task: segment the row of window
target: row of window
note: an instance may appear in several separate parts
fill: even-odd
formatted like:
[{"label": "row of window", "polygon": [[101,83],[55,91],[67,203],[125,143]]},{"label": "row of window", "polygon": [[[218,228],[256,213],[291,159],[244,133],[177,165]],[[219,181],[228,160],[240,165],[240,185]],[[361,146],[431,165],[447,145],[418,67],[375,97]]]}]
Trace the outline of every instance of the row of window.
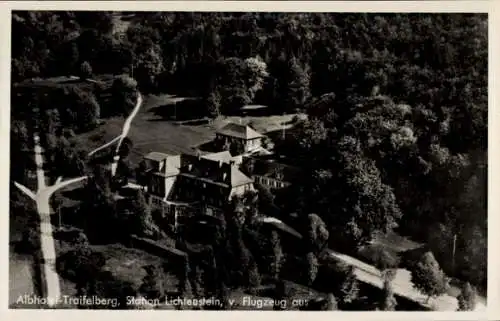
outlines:
[{"label": "row of window", "polygon": [[249,140],[248,143],[248,148],[252,149],[253,148],[257,148],[261,146],[261,140],[259,139],[252,139],[254,140]]},{"label": "row of window", "polygon": [[152,177],[150,186],[151,188],[150,192],[154,194],[158,194],[162,193],[162,184],[164,184],[163,180],[156,177]]},{"label": "row of window", "polygon": [[259,176],[254,176],[255,181],[258,183],[274,188],[282,188],[286,187],[287,184],[285,182],[281,182],[277,180],[265,177]]}]

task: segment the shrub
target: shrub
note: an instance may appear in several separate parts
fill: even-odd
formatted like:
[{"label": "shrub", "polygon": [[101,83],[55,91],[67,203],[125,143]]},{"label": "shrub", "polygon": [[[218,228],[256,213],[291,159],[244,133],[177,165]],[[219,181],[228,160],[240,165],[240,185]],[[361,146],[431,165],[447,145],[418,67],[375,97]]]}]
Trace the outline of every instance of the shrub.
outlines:
[{"label": "shrub", "polygon": [[426,252],[418,263],[413,266],[411,270],[411,280],[416,288],[418,289],[428,296],[427,302],[432,296],[438,296],[445,293],[448,287],[448,279],[442,270],[431,252]]}]

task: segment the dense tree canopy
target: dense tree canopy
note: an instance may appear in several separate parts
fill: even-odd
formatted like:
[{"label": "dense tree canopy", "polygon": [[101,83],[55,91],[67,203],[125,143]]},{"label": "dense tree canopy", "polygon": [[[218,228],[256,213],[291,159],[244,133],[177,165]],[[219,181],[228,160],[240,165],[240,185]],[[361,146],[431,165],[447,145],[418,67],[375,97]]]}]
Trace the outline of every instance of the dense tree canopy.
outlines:
[{"label": "dense tree canopy", "polygon": [[[54,168],[59,164],[71,163],[69,176],[84,172],[83,155],[68,145],[62,131],[68,129],[80,132],[92,129],[101,118],[129,112],[137,100],[137,92],[164,92],[201,97],[210,116],[235,113],[245,104],[267,104],[271,113],[305,112],[308,116],[275,143],[275,151],[290,163],[304,169],[304,181],[289,188],[285,201],[268,194],[281,213],[297,213],[304,218],[314,212],[324,223],[324,230],[331,247],[350,251],[371,241],[374,234],[398,227],[402,233],[428,244],[445,272],[462,278],[478,286],[486,286],[486,258],[487,216],[486,212],[488,104],[488,43],[487,16],[482,14],[288,13],[210,13],[176,12],[136,13],[125,32],[117,33],[115,24],[121,14],[105,12],[15,11],[12,18],[12,82],[70,74],[85,77],[107,73],[119,76],[111,87],[110,102],[104,104],[96,90],[87,91],[64,86],[50,91],[24,92],[21,96],[13,95],[11,138],[13,168],[12,177],[20,181],[33,166],[23,151],[31,149],[32,109],[40,110],[40,124],[46,134],[43,140]],[[110,194],[102,184],[89,185],[89,202],[103,207],[91,211],[110,214],[110,222],[116,213]],[[231,238],[235,264],[255,271],[252,257],[237,231]],[[345,299],[335,291],[340,303]],[[239,146],[226,146],[234,151]]]}]

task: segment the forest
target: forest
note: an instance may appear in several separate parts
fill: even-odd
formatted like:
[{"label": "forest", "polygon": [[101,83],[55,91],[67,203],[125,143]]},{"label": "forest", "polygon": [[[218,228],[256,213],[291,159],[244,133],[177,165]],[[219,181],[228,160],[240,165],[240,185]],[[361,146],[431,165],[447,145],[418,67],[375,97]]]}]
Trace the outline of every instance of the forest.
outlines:
[{"label": "forest", "polygon": [[[63,168],[73,174],[83,170],[77,146],[70,146],[65,137],[65,130],[84,132],[96,126],[97,120],[122,112],[136,87],[142,94],[166,92],[203,98],[203,112],[212,117],[237,113],[242,105],[259,104],[268,106],[272,114],[303,112],[309,116],[284,138],[275,142],[276,152],[285,156],[289,163],[303,169],[305,179],[282,194],[272,196],[279,213],[295,213],[306,218],[314,212],[326,223],[330,246],[350,253],[371,242],[376,232],[393,230],[429,246],[446,273],[466,281],[485,291],[487,274],[487,217],[488,45],[487,14],[275,13],[252,13],[128,12],[119,15],[129,24],[125,32],[116,31],[117,12],[12,12],[12,83],[19,83],[30,79],[72,75],[83,77],[106,74],[123,75],[111,87],[111,102],[102,102],[98,93],[104,89],[57,91],[43,104],[38,96],[29,96],[27,103],[12,104],[11,159],[19,160],[12,176],[22,178],[26,161],[21,151],[28,149],[29,114],[24,108],[31,103],[43,109],[42,122],[50,135],[54,152],[53,169]],[[62,111],[53,101],[63,96]],[[72,103],[78,106],[69,112],[65,108]],[[456,252],[452,251],[456,239]]]}]

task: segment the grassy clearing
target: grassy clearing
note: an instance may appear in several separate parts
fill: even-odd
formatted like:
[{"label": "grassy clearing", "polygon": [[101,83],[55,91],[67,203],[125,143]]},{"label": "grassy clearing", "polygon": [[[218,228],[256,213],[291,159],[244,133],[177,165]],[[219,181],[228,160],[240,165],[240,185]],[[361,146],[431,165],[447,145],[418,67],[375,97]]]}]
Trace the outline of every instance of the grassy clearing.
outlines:
[{"label": "grassy clearing", "polygon": [[[173,108],[170,105],[181,98],[165,95],[160,96],[146,96],[143,106],[132,123],[128,136],[132,141],[134,146],[130,158],[133,164],[137,164],[143,155],[151,151],[156,151],[168,153],[193,153],[193,148],[210,141],[215,137],[214,131],[209,128],[196,128],[175,125],[168,121],[163,120],[159,117],[155,116],[151,109],[163,106],[163,108]],[[89,151],[111,140],[121,134],[122,127],[124,123],[124,117],[114,117],[109,119],[102,125],[94,130],[84,134],[77,136],[75,140],[77,145]]]},{"label": "grassy clearing", "polygon": [[[56,76],[58,77],[44,78],[36,78],[23,81],[14,85],[15,87],[22,88],[36,89],[37,88],[54,89],[58,88],[77,87],[83,90],[92,91],[96,90],[96,83],[91,81],[82,80],[74,76],[70,77],[66,76]],[[97,75],[93,77],[93,80],[97,81],[103,89],[111,87],[113,81],[116,77],[115,75],[107,74],[103,74],[101,75]]]},{"label": "grassy clearing", "polygon": [[[132,124],[128,136],[134,144],[130,157],[132,164],[138,164],[144,154],[155,151],[174,154],[183,153],[193,154],[195,148],[208,142],[215,138],[215,131],[230,122],[250,124],[258,131],[265,133],[282,129],[283,126],[290,127],[290,123],[296,115],[255,116],[237,117],[221,117],[207,125],[179,125],[155,115],[159,109],[175,108],[175,104],[187,98],[165,95],[151,95],[144,97],[144,103]],[[121,134],[122,127],[125,119],[121,117],[114,117],[107,120],[104,124],[92,131],[79,135],[75,139],[78,145],[89,151],[102,145]]]},{"label": "grassy clearing", "polygon": [[33,258],[29,255],[24,255],[16,253],[12,245],[10,246],[9,261],[9,306],[13,307],[22,306],[15,303],[19,297],[25,295],[34,295],[36,292],[34,287],[33,274]]},{"label": "grassy clearing", "polygon": [[397,252],[402,252],[418,248],[423,245],[418,243],[411,240],[396,233],[391,231],[384,235],[379,235],[374,239],[373,244],[379,245],[389,250]]},{"label": "grassy clearing", "polygon": [[[106,263],[103,269],[112,273],[115,278],[124,281],[130,282],[135,288],[139,288],[146,273],[143,267],[150,264],[161,267],[166,263],[166,259],[152,255],[142,250],[126,247],[121,244],[110,244],[106,245],[91,245],[90,247],[94,250],[102,253],[106,259]],[[76,292],[74,283],[61,277],[61,292],[65,295],[75,295]],[[171,273],[165,274],[166,280],[165,284],[168,291],[176,291],[178,282],[177,277]],[[58,256],[72,249],[72,246],[66,242],[56,240],[56,248]]]},{"label": "grassy clearing", "polygon": [[291,128],[293,126],[292,122],[295,117],[303,118],[305,116],[301,114],[288,114],[286,115],[256,116],[244,116],[240,117],[236,116],[221,117],[212,123],[212,128],[220,128],[230,122],[235,123],[240,123],[244,125],[249,125],[257,131],[264,134],[270,132],[285,129]]},{"label": "grassy clearing", "polygon": [[[91,247],[95,250],[100,251],[106,257],[106,264],[104,269],[112,272],[115,277],[121,280],[130,282],[137,288],[142,284],[142,280],[146,273],[143,267],[149,265],[161,266],[167,261],[163,258],[152,255],[141,250],[126,247],[120,244],[112,244],[110,245],[96,245]],[[173,274],[169,273],[166,275],[167,281],[167,290],[175,291],[177,286],[178,280]]]}]

